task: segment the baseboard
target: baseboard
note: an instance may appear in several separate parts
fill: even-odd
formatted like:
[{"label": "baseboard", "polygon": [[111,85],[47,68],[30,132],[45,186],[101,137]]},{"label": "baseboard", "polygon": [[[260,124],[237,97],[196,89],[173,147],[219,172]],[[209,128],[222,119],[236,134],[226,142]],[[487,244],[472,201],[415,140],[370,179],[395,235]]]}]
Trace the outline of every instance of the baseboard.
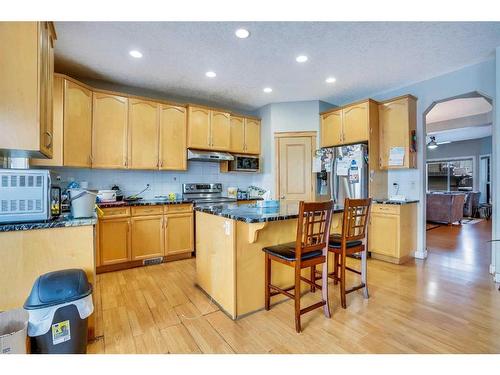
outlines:
[{"label": "baseboard", "polygon": [[495,265],[491,264],[490,263],[489,269],[489,273],[493,275],[495,274]]},{"label": "baseboard", "polygon": [[425,251],[415,251],[414,253],[414,257],[417,259],[426,259],[428,254],[427,250],[423,250]]}]

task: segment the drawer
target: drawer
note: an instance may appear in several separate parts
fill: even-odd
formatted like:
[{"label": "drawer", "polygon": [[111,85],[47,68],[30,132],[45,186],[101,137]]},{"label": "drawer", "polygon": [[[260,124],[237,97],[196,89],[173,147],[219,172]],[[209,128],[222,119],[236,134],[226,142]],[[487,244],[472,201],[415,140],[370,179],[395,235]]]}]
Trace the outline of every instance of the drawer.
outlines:
[{"label": "drawer", "polygon": [[172,213],[191,212],[192,210],[192,204],[172,204],[170,205],[165,205],[164,208],[164,213],[167,214]]},{"label": "drawer", "polygon": [[372,213],[382,213],[399,215],[400,211],[400,207],[399,205],[387,204],[373,204],[371,209]]},{"label": "drawer", "polygon": [[160,215],[163,214],[163,206],[159,205],[155,205],[157,206],[141,206],[131,207],[131,212],[132,216],[156,215]]},{"label": "drawer", "polygon": [[103,217],[100,219],[106,219],[119,218],[126,217],[130,216],[130,208],[128,207],[113,207],[111,208],[102,208],[103,213]]}]

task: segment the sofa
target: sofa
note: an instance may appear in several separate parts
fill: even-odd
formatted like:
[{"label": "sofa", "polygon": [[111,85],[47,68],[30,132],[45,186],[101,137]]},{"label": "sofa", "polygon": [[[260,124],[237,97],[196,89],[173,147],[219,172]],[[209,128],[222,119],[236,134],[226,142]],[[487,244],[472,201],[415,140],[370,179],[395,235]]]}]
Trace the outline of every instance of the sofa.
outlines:
[{"label": "sofa", "polygon": [[426,209],[427,221],[437,222],[450,224],[457,222],[461,223],[463,217],[465,198],[466,200],[466,194],[462,193],[428,193],[427,198]]}]

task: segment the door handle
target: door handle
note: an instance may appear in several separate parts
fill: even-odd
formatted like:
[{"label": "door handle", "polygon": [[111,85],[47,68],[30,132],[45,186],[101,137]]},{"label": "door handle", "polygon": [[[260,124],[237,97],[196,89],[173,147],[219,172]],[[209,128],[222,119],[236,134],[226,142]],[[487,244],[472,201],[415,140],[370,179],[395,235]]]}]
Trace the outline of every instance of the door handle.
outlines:
[{"label": "door handle", "polygon": [[281,199],[285,199],[285,195],[283,195],[279,198]]}]

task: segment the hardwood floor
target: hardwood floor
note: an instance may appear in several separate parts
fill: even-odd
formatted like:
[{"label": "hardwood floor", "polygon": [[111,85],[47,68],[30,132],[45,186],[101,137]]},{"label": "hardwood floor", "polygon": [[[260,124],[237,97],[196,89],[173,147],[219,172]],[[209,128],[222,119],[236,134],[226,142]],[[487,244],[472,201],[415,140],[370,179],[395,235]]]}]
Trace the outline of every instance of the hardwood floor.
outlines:
[{"label": "hardwood floor", "polygon": [[[403,265],[394,265],[370,259],[368,265],[368,280],[371,298],[365,301],[360,292],[347,295],[347,310],[340,308],[338,288],[330,284],[332,318],[327,320],[319,309],[303,315],[303,333],[295,334],[293,300],[273,306],[270,311],[261,311],[234,322],[212,303],[206,295],[195,286],[195,261],[191,259],[99,275],[95,286],[96,300],[97,335],[102,336],[89,345],[89,353],[500,353],[500,294],[488,274],[490,221],[461,227],[442,227],[428,231],[429,258],[425,261],[415,260]],[[320,292],[303,296],[304,306],[320,298]],[[256,286],[264,288],[261,280]]]}]

